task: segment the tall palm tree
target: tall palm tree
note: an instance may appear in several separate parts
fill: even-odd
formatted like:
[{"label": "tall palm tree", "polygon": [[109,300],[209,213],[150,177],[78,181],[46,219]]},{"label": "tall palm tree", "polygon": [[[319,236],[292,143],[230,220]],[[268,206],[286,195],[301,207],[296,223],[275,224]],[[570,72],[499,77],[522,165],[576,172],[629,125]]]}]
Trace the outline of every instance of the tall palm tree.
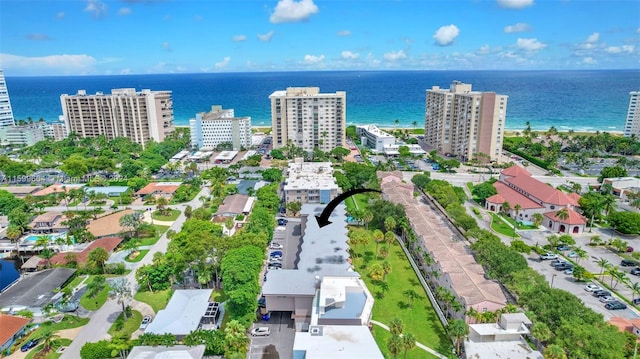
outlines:
[{"label": "tall palm tree", "polygon": [[390,217],[389,217],[385,219],[384,224],[385,230],[393,232],[395,229],[397,225],[397,223],[394,218]]},{"label": "tall palm tree", "polygon": [[381,264],[379,263],[375,263],[369,267],[369,275],[372,280],[377,281],[382,281],[384,277],[385,273],[383,268]]},{"label": "tall palm tree", "polygon": [[565,208],[563,208],[556,213],[556,216],[559,220],[564,221],[568,219],[569,217],[569,213],[567,209]]},{"label": "tall palm tree", "polygon": [[532,219],[533,217],[534,224],[535,226],[539,226],[543,221],[544,220],[544,216],[540,213],[534,213]]},{"label": "tall palm tree", "polygon": [[53,330],[49,329],[46,329],[42,331],[40,335],[40,339],[43,343],[42,352],[47,353],[52,349],[54,344],[56,340],[60,339],[60,336],[56,334]]},{"label": "tall palm tree", "polygon": [[605,269],[610,267],[611,265],[611,264],[607,259],[600,257],[596,263],[601,269],[600,278],[602,281],[604,273]]},{"label": "tall palm tree", "polygon": [[402,339],[399,335],[393,335],[388,339],[387,344],[387,348],[389,351],[394,357],[394,359],[398,357],[396,356],[402,351],[404,347]]},{"label": "tall palm tree", "polygon": [[410,350],[416,347],[416,337],[411,333],[405,333],[402,337],[402,345],[404,352],[404,359],[406,359],[407,353]]},{"label": "tall palm tree", "polygon": [[408,299],[410,308],[413,308],[413,305],[414,301],[420,298],[419,294],[413,289],[411,288],[404,291],[403,292],[404,297]]},{"label": "tall palm tree", "polygon": [[127,320],[126,309],[126,303],[132,296],[130,285],[126,278],[120,278],[113,281],[111,285],[112,289],[109,293],[109,297],[116,300],[118,304],[122,304],[122,311],[125,321]]},{"label": "tall palm tree", "polygon": [[376,246],[375,251],[377,257],[378,254],[378,245],[384,240],[384,236],[383,232],[378,229],[375,229],[372,234],[372,236],[375,242],[376,242]]},{"label": "tall palm tree", "polygon": [[516,218],[518,217],[519,213],[522,209],[522,206],[520,204],[516,204],[514,207],[515,214]]},{"label": "tall palm tree", "polygon": [[449,322],[447,329],[449,335],[455,338],[456,346],[456,351],[459,355],[461,351],[461,346],[462,340],[468,333],[468,327],[464,320],[460,319],[455,319]]},{"label": "tall palm tree", "polygon": [[640,294],[640,283],[636,282],[629,282],[628,284],[627,282],[627,286],[632,292],[632,302],[635,298],[635,294]]},{"label": "tall palm tree", "polygon": [[387,261],[383,261],[382,263],[382,267],[384,272],[383,281],[387,280],[386,279],[386,275],[392,272],[392,268],[391,264]]},{"label": "tall palm tree", "polygon": [[389,330],[391,334],[395,336],[403,333],[404,327],[402,320],[396,317],[391,320],[389,324]]}]

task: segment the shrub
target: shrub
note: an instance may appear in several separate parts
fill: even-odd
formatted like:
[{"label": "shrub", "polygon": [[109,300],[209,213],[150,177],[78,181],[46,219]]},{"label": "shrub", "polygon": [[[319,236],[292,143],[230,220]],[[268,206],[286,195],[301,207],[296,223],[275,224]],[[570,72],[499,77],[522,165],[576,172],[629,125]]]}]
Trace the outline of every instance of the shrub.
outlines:
[{"label": "shrub", "polygon": [[511,248],[521,253],[524,253],[529,254],[531,251],[531,247],[521,240],[513,240],[511,243]]},{"label": "shrub", "polygon": [[81,350],[80,355],[82,359],[92,359],[111,358],[112,349],[110,348],[110,344],[107,340],[102,340],[94,343],[88,342],[83,346]]}]

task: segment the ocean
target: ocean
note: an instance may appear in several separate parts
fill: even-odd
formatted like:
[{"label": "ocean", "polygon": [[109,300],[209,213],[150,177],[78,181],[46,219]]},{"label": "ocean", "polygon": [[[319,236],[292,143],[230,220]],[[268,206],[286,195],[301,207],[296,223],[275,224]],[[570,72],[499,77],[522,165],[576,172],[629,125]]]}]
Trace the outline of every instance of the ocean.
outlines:
[{"label": "ocean", "polygon": [[560,130],[622,132],[629,101],[629,91],[640,91],[640,70],[600,70],[596,71],[358,71],[219,73],[52,77],[13,77],[5,73],[15,119],[44,119],[49,122],[56,121],[61,113],[60,94],[74,94],[81,88],[90,93],[101,91],[107,93],[113,88],[131,87],[136,89],[169,90],[173,92],[175,125],[185,125],[198,112],[209,111],[212,105],[218,105],[235,110],[236,116],[251,116],[253,126],[270,126],[270,93],[292,87],[312,86],[319,87],[321,92],[347,91],[347,124],[376,124],[382,127],[394,127],[399,120],[398,127],[423,127],[426,90],[436,85],[446,89],[454,79],[472,84],[474,90],[491,91],[509,96],[507,109],[506,128],[520,130],[529,122],[534,130],[545,130],[552,126]]}]

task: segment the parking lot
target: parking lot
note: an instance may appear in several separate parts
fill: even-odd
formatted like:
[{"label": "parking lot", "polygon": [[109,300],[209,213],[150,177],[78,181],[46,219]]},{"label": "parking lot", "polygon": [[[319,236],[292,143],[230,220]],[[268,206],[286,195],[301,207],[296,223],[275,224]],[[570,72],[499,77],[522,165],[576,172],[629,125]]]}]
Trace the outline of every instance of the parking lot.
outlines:
[{"label": "parking lot", "polygon": [[293,359],[293,345],[295,334],[294,322],[291,318],[291,312],[272,312],[268,321],[263,320],[256,323],[252,326],[252,329],[258,327],[268,327],[271,333],[267,336],[252,336],[250,339],[250,346],[247,358],[252,359]]}]

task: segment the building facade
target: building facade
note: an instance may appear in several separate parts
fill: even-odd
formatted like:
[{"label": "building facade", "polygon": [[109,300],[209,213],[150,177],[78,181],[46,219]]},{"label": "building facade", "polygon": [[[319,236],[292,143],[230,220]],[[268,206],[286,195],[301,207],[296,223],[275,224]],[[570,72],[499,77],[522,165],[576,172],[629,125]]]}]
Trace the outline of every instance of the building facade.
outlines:
[{"label": "building facade", "polygon": [[235,117],[233,109],[222,109],[222,106],[216,105],[212,107],[210,113],[203,112],[196,114],[196,117],[190,120],[190,125],[191,141],[193,148],[198,150],[204,147],[214,148],[219,145],[225,143],[230,143],[233,150],[239,151],[242,148],[248,148],[252,145],[251,122],[251,117]]},{"label": "building facade", "polygon": [[317,148],[325,152],[337,147],[345,145],[346,137],[346,92],[340,91],[333,93],[321,93],[318,87],[291,87],[286,90],[276,91],[270,95],[273,142],[273,148],[284,147],[290,143],[309,152]]},{"label": "building facade", "polygon": [[378,152],[383,152],[385,147],[394,145],[396,140],[394,136],[380,129],[375,125],[367,125],[365,126],[356,126],[357,135],[360,137],[362,144]]},{"label": "building facade", "polygon": [[288,177],[284,185],[284,191],[286,203],[293,202],[326,204],[338,196],[338,186],[333,175],[333,169],[330,162],[304,162],[300,158],[288,164]]},{"label": "building facade", "polygon": [[638,107],[640,104],[640,91],[631,91],[630,94],[630,98],[627,115],[625,123],[624,132],[624,137],[630,137],[633,135],[640,136],[640,110]]},{"label": "building facade", "polygon": [[507,101],[507,95],[498,95],[493,92],[484,92],[472,91],[472,85],[454,81],[448,90],[434,86],[426,92],[425,131],[425,142],[439,152],[454,155],[464,161],[471,160],[478,154],[483,153],[492,161],[499,161],[502,147],[506,115]]},{"label": "building facade", "polygon": [[3,70],[0,68],[0,127],[10,126],[14,126],[15,124],[11,105],[9,95]]},{"label": "building facade", "polygon": [[99,92],[94,95],[88,95],[85,90],[79,90],[76,95],[61,94],[61,102],[64,119],[68,133],[74,132],[81,137],[97,137],[103,135],[109,140],[119,137],[126,137],[143,146],[150,140],[161,142],[174,130],[173,119],[174,121],[172,97],[171,91],[159,91],[143,90],[139,92],[132,88],[125,88],[121,89],[112,89],[110,95]]},{"label": "building facade", "polygon": [[51,127],[47,124],[44,123],[38,124],[22,126],[0,126],[0,145],[7,146],[31,146],[40,141],[44,140],[48,135]]}]

